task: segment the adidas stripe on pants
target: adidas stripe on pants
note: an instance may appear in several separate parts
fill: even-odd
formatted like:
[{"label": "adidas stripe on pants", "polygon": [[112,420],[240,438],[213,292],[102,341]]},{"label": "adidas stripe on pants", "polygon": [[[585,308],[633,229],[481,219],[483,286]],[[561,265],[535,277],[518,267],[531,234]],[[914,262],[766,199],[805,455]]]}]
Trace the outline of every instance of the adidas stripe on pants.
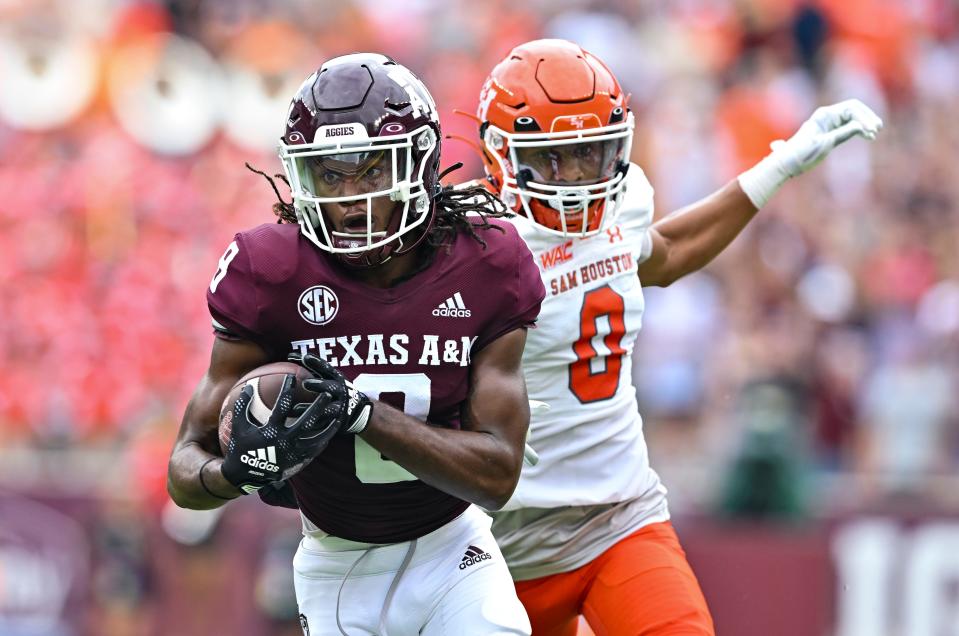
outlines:
[{"label": "adidas stripe on pants", "polygon": [[[410,562],[400,578],[389,605],[384,632],[377,631],[381,612],[389,590],[409,548],[409,542],[374,547],[350,573],[339,595],[339,621],[348,636],[438,636],[451,634],[457,636],[529,635],[532,631],[524,609],[517,597],[511,577],[490,530],[491,518],[472,505],[460,516],[443,527],[419,539]],[[359,544],[331,537],[323,538],[308,534],[302,539],[294,560],[294,580],[299,611],[306,618],[310,636],[341,635],[337,624],[337,595],[348,571],[367,550],[368,544]]]}]

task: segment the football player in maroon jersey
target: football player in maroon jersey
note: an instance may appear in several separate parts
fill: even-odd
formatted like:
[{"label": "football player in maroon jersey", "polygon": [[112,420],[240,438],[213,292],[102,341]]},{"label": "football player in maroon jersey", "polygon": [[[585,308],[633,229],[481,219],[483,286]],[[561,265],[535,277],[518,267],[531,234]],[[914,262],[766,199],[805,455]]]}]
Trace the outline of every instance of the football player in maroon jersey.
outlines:
[{"label": "football player in maroon jersey", "polygon": [[[519,478],[530,411],[520,365],[527,329],[535,320],[545,291],[531,254],[511,225],[483,213],[492,204],[476,192],[442,188],[439,183],[440,131],[435,105],[425,87],[408,69],[379,54],[354,54],[330,60],[304,82],[292,103],[279,151],[294,200],[276,207],[281,221],[238,233],[220,261],[207,295],[216,335],[210,365],[186,409],[169,465],[169,493],[178,506],[209,509],[245,494],[289,484],[302,513],[304,537],[294,560],[295,584],[301,619],[312,633],[467,634],[529,634],[530,626],[489,528],[489,518],[475,506],[496,510],[509,498]],[[316,375],[303,386],[318,395],[312,403],[293,405],[293,376],[289,374],[271,413],[250,385],[245,387],[232,412],[231,442],[225,458],[219,455],[217,435],[220,406],[237,380],[254,368],[292,355]],[[270,461],[243,461],[246,455]]]}]

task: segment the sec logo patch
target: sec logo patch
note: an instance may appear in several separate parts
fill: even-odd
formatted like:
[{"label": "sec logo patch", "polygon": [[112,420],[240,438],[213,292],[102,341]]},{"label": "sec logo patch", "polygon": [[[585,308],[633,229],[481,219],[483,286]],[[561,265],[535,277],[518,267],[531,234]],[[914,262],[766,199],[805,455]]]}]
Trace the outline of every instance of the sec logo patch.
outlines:
[{"label": "sec logo patch", "polygon": [[329,323],[334,319],[338,311],[339,303],[337,296],[329,287],[318,285],[309,288],[302,292],[298,300],[298,311],[302,318],[311,324],[322,325]]}]

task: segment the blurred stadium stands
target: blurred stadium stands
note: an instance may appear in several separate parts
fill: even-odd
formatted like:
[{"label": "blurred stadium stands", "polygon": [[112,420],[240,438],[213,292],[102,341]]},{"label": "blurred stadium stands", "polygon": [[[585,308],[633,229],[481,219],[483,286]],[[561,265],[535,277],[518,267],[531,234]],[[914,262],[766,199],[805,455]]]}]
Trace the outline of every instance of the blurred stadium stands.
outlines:
[{"label": "blurred stadium stands", "polygon": [[[390,53],[422,76],[438,101],[446,132],[472,138],[476,131],[453,108],[472,112],[485,74],[515,43],[543,35],[572,38],[607,61],[630,92],[638,126],[634,154],[656,187],[659,215],[706,195],[766,153],[769,141],[790,134],[817,105],[857,96],[880,113],[887,125],[876,144],[847,143],[812,173],[786,186],[731,248],[703,272],[648,295],[646,321],[633,362],[654,465],[664,478],[681,535],[715,612],[720,635],[958,636],[959,528],[959,111],[959,6],[953,0],[497,0],[219,0],[0,0],[0,597],[0,634],[297,634],[287,563],[296,539],[296,518],[246,502],[231,505],[222,518],[199,518],[165,509],[165,462],[185,401],[206,365],[211,334],[203,293],[234,230],[271,220],[272,190],[242,164],[279,172],[273,149],[291,93],[324,58],[361,49]],[[476,178],[482,168],[466,143],[446,141],[443,164],[466,163],[451,179]]]}]

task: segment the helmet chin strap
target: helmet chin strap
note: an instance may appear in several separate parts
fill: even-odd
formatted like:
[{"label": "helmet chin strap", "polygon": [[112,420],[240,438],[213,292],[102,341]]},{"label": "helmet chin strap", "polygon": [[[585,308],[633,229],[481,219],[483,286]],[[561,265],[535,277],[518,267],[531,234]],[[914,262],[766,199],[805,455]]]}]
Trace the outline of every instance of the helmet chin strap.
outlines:
[{"label": "helmet chin strap", "polygon": [[386,236],[387,232],[383,231],[360,234],[331,230],[329,235],[334,239],[335,247],[345,249],[350,249],[362,247],[367,244],[380,239]]},{"label": "helmet chin strap", "polygon": [[[528,198],[528,213],[534,221],[550,229],[570,234],[574,236],[590,230],[590,228],[601,216],[605,201],[601,200],[590,201],[589,199],[582,198],[578,199],[574,207],[564,204],[562,199],[558,197],[551,197],[547,198]],[[575,219],[568,218],[575,214],[579,214],[581,218]]]},{"label": "helmet chin strap", "polygon": [[367,269],[381,265],[386,262],[391,258],[391,254],[387,254],[384,258],[380,256],[386,246],[382,246],[371,250],[367,250],[359,252],[345,253],[335,253],[331,255],[344,265],[352,269]]},{"label": "helmet chin strap", "polygon": [[574,200],[571,198],[576,195],[576,190],[557,191],[556,196],[547,198],[547,204],[556,211],[561,213],[568,212],[575,212],[576,210],[585,211],[590,201],[584,197],[580,197]]},{"label": "helmet chin strap", "polygon": [[368,250],[360,252],[346,253],[336,253],[332,255],[344,265],[350,268],[357,269],[366,269],[380,266],[389,261],[392,257],[393,250],[389,250],[385,257],[374,259],[374,256],[379,257],[389,246],[389,244],[372,250]]}]

